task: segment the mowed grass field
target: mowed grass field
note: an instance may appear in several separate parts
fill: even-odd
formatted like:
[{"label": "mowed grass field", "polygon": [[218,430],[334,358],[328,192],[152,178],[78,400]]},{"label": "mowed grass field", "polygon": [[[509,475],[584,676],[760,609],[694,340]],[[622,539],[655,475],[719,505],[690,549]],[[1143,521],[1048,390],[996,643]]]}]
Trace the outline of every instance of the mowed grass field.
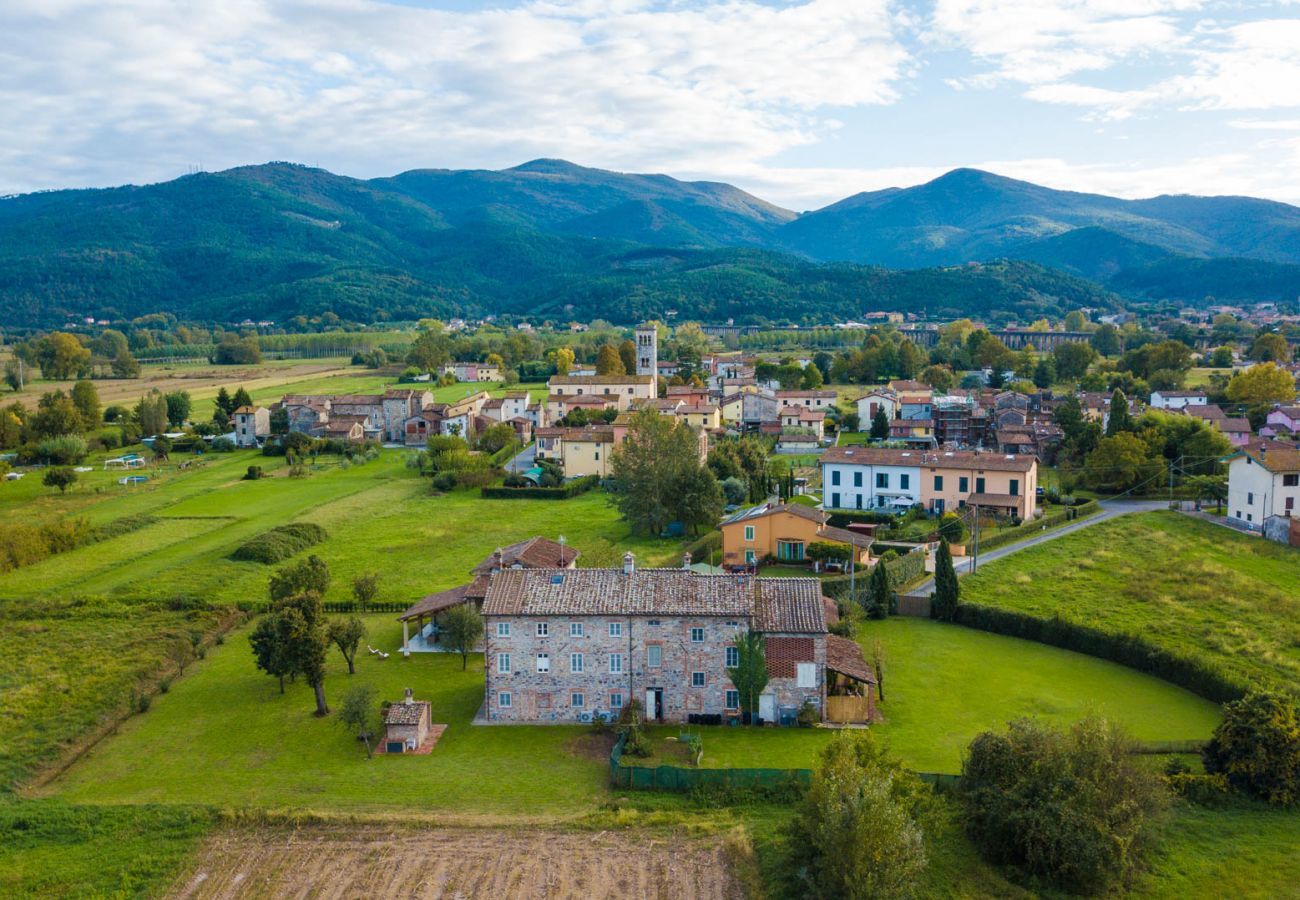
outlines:
[{"label": "mowed grass field", "polygon": [[1181,654],[1211,659],[1246,683],[1280,685],[1300,694],[1300,551],[1172,512],[1160,511],[1116,518],[981,567],[978,573],[962,580],[962,599],[1048,617],[1055,615],[1111,631],[1136,635]]},{"label": "mowed grass field", "polygon": [[[142,715],[134,717],[43,792],[72,802],[197,803],[360,810],[407,808],[474,814],[558,815],[592,811],[607,798],[608,745],[582,726],[489,726],[469,724],[483,699],[482,656],[473,654],[465,672],[457,655],[423,654],[379,660],[363,653],[355,676],[348,676],[340,655],[332,653],[326,693],[334,704],[351,682],[373,683],[381,697],[399,699],[405,686],[432,703],[433,720],[450,726],[431,755],[367,760],[354,738],[334,718],[316,719],[310,689],[299,683],[280,695],[275,681],[255,670],[244,629],[235,633]],[[907,764],[922,771],[959,771],[961,749],[979,732],[1021,715],[1036,715],[1058,722],[1072,721],[1094,707],[1121,720],[1143,739],[1206,738],[1218,719],[1217,707],[1156,679],[1077,654],[926,621],[891,620],[863,640],[881,638],[888,656],[886,722],[876,732]],[[831,730],[724,728],[704,728],[704,767],[807,768],[833,734]],[[392,616],[367,616],[371,645],[393,652],[400,644],[400,630]],[[676,725],[653,729],[660,738],[678,733]]]},{"label": "mowed grass field", "polygon": [[[81,514],[95,524],[145,512],[160,521],[130,534],[65,553],[0,576],[0,597],[97,596],[143,598],[198,597],[215,604],[264,599],[271,566],[230,560],[229,553],[252,536],[292,520],[320,523],[331,537],[309,551],[328,561],[335,579],[326,600],[348,600],[350,579],[363,572],[380,571],[380,601],[411,602],[427,593],[464,583],[469,569],[498,546],[538,534],[565,539],[582,553],[580,565],[615,564],[629,548],[647,565],[676,562],[680,541],[634,538],[602,492],[591,492],[563,502],[482,500],[474,490],[435,496],[427,480],[405,465],[411,451],[385,449],[375,461],[343,468],[336,457],[321,457],[321,465],[306,478],[289,478],[282,458],[266,457],[251,451],[207,455],[201,467],[182,472],[169,467],[148,484],[125,489],[115,483],[120,473],[91,472],[81,491],[59,496],[30,477],[0,486],[0,512],[39,519]],[[249,464],[262,466],[269,477],[254,481],[241,480]]]}]

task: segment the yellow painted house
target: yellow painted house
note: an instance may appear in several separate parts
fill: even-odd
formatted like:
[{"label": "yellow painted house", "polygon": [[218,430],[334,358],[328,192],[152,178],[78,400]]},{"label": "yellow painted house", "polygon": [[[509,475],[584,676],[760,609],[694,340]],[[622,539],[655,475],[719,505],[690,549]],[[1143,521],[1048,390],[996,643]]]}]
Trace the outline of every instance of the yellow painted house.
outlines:
[{"label": "yellow painted house", "polygon": [[770,557],[781,563],[801,563],[809,561],[808,546],[814,543],[831,543],[852,547],[857,566],[870,565],[871,535],[826,525],[830,515],[820,510],[798,504],[766,503],[736,513],[721,524],[723,561],[724,568],[742,568],[755,565]]}]

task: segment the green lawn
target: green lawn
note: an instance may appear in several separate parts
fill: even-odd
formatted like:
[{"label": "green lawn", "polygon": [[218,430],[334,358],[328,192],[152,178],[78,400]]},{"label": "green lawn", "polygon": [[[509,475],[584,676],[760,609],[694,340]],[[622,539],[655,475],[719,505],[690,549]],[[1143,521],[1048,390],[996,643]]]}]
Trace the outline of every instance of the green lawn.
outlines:
[{"label": "green lawn", "polygon": [[[282,460],[247,451],[209,455],[200,469],[183,472],[165,468],[158,479],[137,488],[40,497],[37,516],[80,514],[99,524],[128,514],[150,513],[163,521],[119,538],[59,555],[36,565],[0,575],[0,597],[91,595],[143,597],[200,596],[215,603],[262,599],[271,567],[227,559],[232,550],[253,535],[290,521],[310,521],[324,526],[331,537],[310,550],[328,561],[335,576],[327,600],[347,600],[351,577],[366,571],[381,570],[380,601],[406,602],[465,581],[468,570],[496,547],[537,534],[564,538],[582,552],[582,565],[614,565],[629,548],[645,563],[667,564],[679,558],[680,541],[633,538],[602,491],[559,502],[481,499],[475,490],[433,495],[429,482],[404,465],[410,451],[385,450],[376,461],[343,469],[334,457],[322,457],[322,466],[307,478],[289,479]],[[271,477],[249,482],[241,478],[248,465],[262,465]],[[0,512],[28,508],[21,496],[0,501]]]},{"label": "green lawn", "polygon": [[1116,632],[1133,634],[1180,653],[1201,655],[1220,664],[1245,683],[1273,682],[1300,692],[1300,551],[1167,511],[1121,516],[981,567],[978,573],[962,580],[963,599],[1046,616],[1057,615]]},{"label": "green lawn", "polygon": [[1219,719],[1218,706],[1157,679],[1109,662],[1052,647],[927,620],[897,617],[860,626],[859,640],[869,660],[874,640],[880,639],[885,655],[885,701],[880,708],[886,720],[875,728],[876,735],[910,766],[920,771],[958,772],[963,749],[978,732],[1001,727],[1015,717],[1032,716],[1056,723],[1069,723],[1093,710],[1115,718],[1141,740],[1207,739]]},{"label": "green lawn", "polygon": [[[576,726],[470,726],[483,697],[481,656],[471,656],[469,670],[462,672],[460,658],[449,654],[414,654],[408,662],[395,653],[385,662],[361,652],[357,675],[349,677],[338,653],[332,653],[325,694],[336,704],[350,682],[371,682],[382,697],[398,700],[407,686],[432,703],[433,721],[450,725],[431,755],[366,758],[362,747],[335,717],[316,719],[310,688],[299,682],[280,696],[275,681],[255,671],[244,631],[235,634],[144,714],[133,718],[50,787],[59,797],[74,802],[133,803],[203,803],[281,808],[394,809],[553,816],[590,809],[607,794],[608,756],[588,745],[588,729]],[[394,652],[400,643],[400,630],[391,615],[367,617],[371,644]]]}]

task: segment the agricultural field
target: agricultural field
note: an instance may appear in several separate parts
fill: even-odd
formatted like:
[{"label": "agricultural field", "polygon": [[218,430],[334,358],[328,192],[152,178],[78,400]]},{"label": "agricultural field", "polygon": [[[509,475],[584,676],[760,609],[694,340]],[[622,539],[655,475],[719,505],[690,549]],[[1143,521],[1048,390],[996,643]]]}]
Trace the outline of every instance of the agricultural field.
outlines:
[{"label": "agricultural field", "polygon": [[1173,512],[1159,511],[1115,518],[989,564],[962,581],[962,599],[1046,617],[1057,615],[1112,632],[1138,635],[1174,652],[1202,656],[1246,683],[1279,685],[1300,693],[1300,551]]},{"label": "agricultural field", "polygon": [[[181,472],[178,460],[151,473],[151,482],[128,488],[116,484],[120,472],[88,472],[85,483],[65,495],[41,486],[35,477],[0,484],[0,512],[39,522],[76,513],[99,525],[127,515],[150,514],[158,521],[136,532],[62,554],[0,576],[0,597],[92,596],[146,598],[198,597],[215,604],[264,599],[270,566],[231,560],[228,555],[244,541],[273,527],[298,520],[322,525],[331,537],[309,551],[329,561],[335,579],[326,600],[348,600],[351,577],[369,571],[382,571],[378,600],[409,603],[425,594],[463,583],[469,569],[498,546],[538,534],[565,538],[583,552],[582,565],[614,565],[629,548],[647,563],[671,563],[680,555],[680,542],[633,538],[603,494],[595,491],[563,502],[481,499],[475,490],[434,495],[427,480],[405,465],[412,451],[384,450],[375,461],[345,467],[337,457],[325,457],[307,478],[288,478],[284,460],[250,451],[206,455],[199,466]],[[241,480],[249,465],[263,466],[267,477],[254,481]]]}]

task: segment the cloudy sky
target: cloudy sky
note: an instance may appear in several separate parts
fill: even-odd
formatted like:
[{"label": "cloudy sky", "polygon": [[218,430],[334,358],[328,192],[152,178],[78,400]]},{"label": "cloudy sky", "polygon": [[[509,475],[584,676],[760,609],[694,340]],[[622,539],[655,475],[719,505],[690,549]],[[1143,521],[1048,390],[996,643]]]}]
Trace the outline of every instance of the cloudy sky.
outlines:
[{"label": "cloudy sky", "polygon": [[320,0],[0,0],[0,194],[60,187],[142,183],[273,159],[292,160],[363,178],[420,167],[503,168],[546,155],[597,167],[726,180],[793,209],[814,208],[859,190],[921,182],[957,166],[975,166],[1059,187],[1133,196],[1175,192],[1253,194],[1300,204],[1300,0],[788,0],[535,0],[531,2]]}]

